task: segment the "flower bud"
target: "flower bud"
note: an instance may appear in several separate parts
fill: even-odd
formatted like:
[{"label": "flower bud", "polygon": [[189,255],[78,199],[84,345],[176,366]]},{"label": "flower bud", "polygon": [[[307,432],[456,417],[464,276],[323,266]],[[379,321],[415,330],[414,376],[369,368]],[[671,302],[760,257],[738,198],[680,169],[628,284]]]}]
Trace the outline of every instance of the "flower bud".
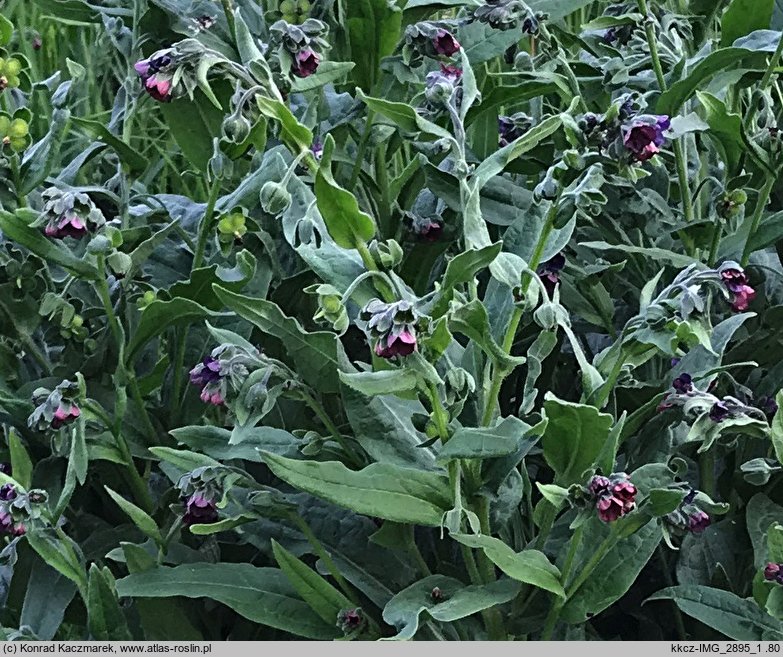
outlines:
[{"label": "flower bud", "polygon": [[290,205],[292,201],[291,195],[283,185],[277,182],[269,181],[262,188],[260,194],[260,202],[263,210],[269,214],[277,216],[286,211]]}]

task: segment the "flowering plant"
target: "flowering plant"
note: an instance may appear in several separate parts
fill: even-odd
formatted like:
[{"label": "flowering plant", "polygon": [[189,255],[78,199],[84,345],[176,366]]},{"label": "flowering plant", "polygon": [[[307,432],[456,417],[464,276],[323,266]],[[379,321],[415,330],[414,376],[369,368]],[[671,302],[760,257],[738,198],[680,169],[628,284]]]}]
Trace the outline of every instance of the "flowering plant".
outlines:
[{"label": "flowering plant", "polygon": [[783,341],[783,160],[779,127],[783,13],[771,0],[630,0],[621,3],[548,0],[223,0],[216,2],[181,0],[6,0],[0,26],[0,639],[363,640],[783,639]]}]

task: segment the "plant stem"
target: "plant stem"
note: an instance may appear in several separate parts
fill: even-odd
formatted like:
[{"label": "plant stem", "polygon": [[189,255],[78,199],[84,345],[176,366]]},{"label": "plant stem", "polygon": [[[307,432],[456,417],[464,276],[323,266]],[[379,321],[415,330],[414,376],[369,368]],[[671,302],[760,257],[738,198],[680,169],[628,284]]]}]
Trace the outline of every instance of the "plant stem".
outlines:
[{"label": "plant stem", "polygon": [[236,31],[235,22],[231,0],[221,0],[226,19],[231,36],[236,44]]},{"label": "plant stem", "polygon": [[752,241],[760,225],[765,207],[769,201],[775,181],[775,177],[767,176],[765,184],[759,192],[759,196],[754,211],[750,227],[743,250],[740,266],[746,267],[752,253]]},{"label": "plant stem", "polygon": [[699,488],[706,494],[712,498],[715,494],[715,452],[711,449],[699,455]]},{"label": "plant stem", "polygon": [[372,110],[368,110],[365,125],[358,147],[356,158],[349,183],[347,189],[353,191],[358,181],[366,151],[371,134],[372,125],[375,117],[375,112]]},{"label": "plant stem", "polygon": [[342,448],[353,463],[358,466],[362,465],[363,461],[350,443],[344,438],[323,407],[318,400],[306,392],[302,392],[302,398],[304,401],[318,417],[335,440]]},{"label": "plant stem", "polygon": [[[570,543],[569,548],[562,571],[562,584],[566,586],[575,557],[582,540],[584,528],[584,523],[575,530]],[[555,598],[545,621],[544,628],[542,635],[542,640],[551,638],[553,632],[560,613],[566,601],[558,596]]]},{"label": "plant stem", "polygon": [[707,262],[710,267],[714,267],[716,263],[717,258],[723,231],[723,225],[719,220],[714,223],[712,240]]},{"label": "plant stem", "polygon": [[[684,215],[687,223],[691,223],[695,219],[692,200],[689,188],[687,168],[687,163],[682,143],[678,140],[674,140],[672,146],[676,160],[676,164]],[[653,67],[661,92],[667,91],[667,85],[665,79],[658,49],[654,25],[649,15],[647,0],[636,0],[639,10],[645,18],[645,31]]]},{"label": "plant stem", "polygon": [[[559,205],[559,195],[553,202],[546,216],[543,227],[528,267],[530,271],[523,273],[520,289],[520,295],[524,298],[533,279],[533,273],[540,264],[549,238],[554,229],[554,223]],[[482,426],[489,426],[494,416],[498,403],[499,394],[504,380],[508,373],[494,366],[492,374],[492,380],[489,392],[485,400],[485,408],[482,418]],[[510,354],[524,311],[522,307],[516,305],[505,334],[502,346],[504,353]]]},{"label": "plant stem", "polygon": [[203,263],[206,246],[209,236],[214,212],[221,186],[221,178],[215,178],[210,188],[206,209],[199,228],[198,239],[192,265],[193,270],[198,269]]},{"label": "plant stem", "polygon": [[[777,47],[772,57],[761,81],[758,90],[763,93],[767,89],[771,82],[776,69],[783,55],[783,34],[781,34]],[[746,130],[750,130],[758,109],[758,103],[752,103],[749,109],[744,122],[744,126]]]}]

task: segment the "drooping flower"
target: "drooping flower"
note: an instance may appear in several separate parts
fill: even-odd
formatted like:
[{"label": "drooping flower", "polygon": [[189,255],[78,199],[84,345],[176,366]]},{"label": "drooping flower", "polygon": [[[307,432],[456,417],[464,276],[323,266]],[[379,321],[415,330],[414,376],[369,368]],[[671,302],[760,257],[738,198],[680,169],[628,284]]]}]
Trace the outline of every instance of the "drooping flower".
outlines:
[{"label": "drooping flower", "polygon": [[694,390],[693,383],[691,375],[687,373],[683,373],[673,380],[672,386],[678,394],[686,394]]},{"label": "drooping flower", "polygon": [[711,523],[711,518],[707,513],[700,509],[694,509],[688,516],[688,530],[693,533],[701,533],[709,527]]},{"label": "drooping flower", "polygon": [[560,273],[564,267],[566,262],[565,256],[561,253],[554,256],[539,267],[538,274],[551,297],[560,281]]},{"label": "drooping flower", "polygon": [[174,49],[168,48],[156,52],[149,58],[135,62],[134,67],[141,79],[145,89],[150,96],[160,102],[169,102],[173,96],[173,77],[176,61]]},{"label": "drooping flower", "polygon": [[224,344],[217,347],[199,363],[189,371],[190,383],[202,388],[200,395],[201,400],[212,405],[219,406],[224,404],[230,391],[235,391],[240,389],[250,372],[256,370],[262,365],[260,353],[256,350],[251,352],[241,347],[230,344]]},{"label": "drooping flower", "polygon": [[12,472],[12,468],[11,464],[6,462],[2,462],[1,464],[0,462],[0,473],[11,476]]},{"label": "drooping flower", "polygon": [[80,417],[81,411],[75,400],[79,392],[77,383],[65,380],[52,391],[44,388],[36,389],[33,394],[33,401],[37,406],[28,418],[28,426],[39,431],[56,430],[71,423]]},{"label": "drooping flower", "polygon": [[533,125],[533,119],[523,111],[509,116],[498,116],[499,147],[504,147],[525,134],[530,130]]},{"label": "drooping flower", "polygon": [[722,401],[717,401],[711,406],[709,413],[709,418],[713,421],[717,423],[721,422],[729,418],[731,414],[731,411],[726,403]]},{"label": "drooping flower", "polygon": [[195,524],[210,524],[216,522],[219,516],[215,500],[208,496],[202,493],[194,493],[185,500],[185,513],[182,521],[184,526],[189,527]]},{"label": "drooping flower", "polygon": [[731,262],[726,262],[718,270],[724,284],[732,297],[731,306],[735,312],[742,312],[747,310],[750,302],[755,298],[756,294],[755,290],[748,284],[748,278],[744,271],[737,263]]},{"label": "drooping flower", "polygon": [[405,214],[403,221],[414,235],[425,241],[433,242],[437,241],[441,236],[444,228],[442,219],[439,217],[420,215],[414,212],[409,212]]},{"label": "drooping flower", "polygon": [[768,581],[775,581],[779,583],[783,583],[783,565],[778,563],[770,562],[766,564],[764,571],[764,578]]},{"label": "drooping flower", "polygon": [[647,161],[660,151],[660,147],[665,143],[664,132],[670,128],[670,120],[668,116],[638,115],[635,119],[622,127],[623,144],[637,162]]},{"label": "drooping flower", "polygon": [[307,47],[296,53],[292,67],[292,73],[299,78],[306,78],[315,73],[319,67],[320,57],[312,48]]},{"label": "drooping flower", "polygon": [[374,349],[377,356],[388,359],[397,356],[407,356],[414,352],[417,348],[415,325],[417,318],[415,310],[410,302],[404,300],[389,304],[384,303],[378,299],[373,299],[367,304],[362,312],[362,319],[368,321],[367,325],[376,341]]},{"label": "drooping flower", "polygon": [[459,52],[461,48],[460,44],[452,34],[446,30],[439,29],[432,41],[433,48],[437,54],[450,57]]},{"label": "drooping flower", "polygon": [[353,609],[343,609],[338,613],[336,625],[346,634],[350,634],[359,630],[363,627],[366,621],[363,613],[360,608],[355,608]]},{"label": "drooping flower", "polygon": [[96,206],[88,195],[81,192],[63,190],[53,187],[43,192],[42,197],[45,202],[43,208],[36,225],[44,225],[44,232],[46,236],[55,239],[62,239],[69,237],[80,239],[104,224],[105,219],[100,209]]},{"label": "drooping flower", "polygon": [[600,519],[604,522],[613,522],[634,510],[636,505],[635,501],[637,489],[625,473],[613,473],[609,478],[596,474],[590,481],[587,488],[592,497]]}]

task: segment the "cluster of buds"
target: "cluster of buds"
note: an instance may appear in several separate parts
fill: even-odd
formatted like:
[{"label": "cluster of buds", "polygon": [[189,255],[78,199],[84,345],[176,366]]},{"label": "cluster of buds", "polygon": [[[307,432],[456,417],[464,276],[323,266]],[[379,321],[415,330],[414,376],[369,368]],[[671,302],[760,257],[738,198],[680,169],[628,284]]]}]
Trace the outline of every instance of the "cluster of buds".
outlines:
[{"label": "cluster of buds", "polygon": [[472,19],[487,24],[494,29],[505,31],[521,26],[523,33],[530,35],[538,35],[540,28],[541,22],[547,18],[546,14],[533,12],[522,0],[485,0],[484,4],[473,10]]},{"label": "cluster of buds", "polygon": [[240,389],[251,372],[261,368],[263,364],[261,355],[258,350],[250,351],[242,347],[231,344],[222,344],[214,349],[203,361],[190,370],[189,376],[192,384],[201,388],[200,399],[205,402],[217,406],[224,405],[230,392],[235,393]]},{"label": "cluster of buds", "polygon": [[33,393],[33,403],[37,405],[29,417],[27,423],[30,428],[42,432],[52,430],[57,430],[73,422],[80,417],[81,411],[76,401],[80,394],[79,384],[64,379],[54,390],[50,391],[45,388],[38,388]]},{"label": "cluster of buds", "polygon": [[44,205],[36,225],[43,225],[46,236],[55,239],[62,239],[69,237],[80,239],[105,224],[104,215],[87,194],[82,192],[63,190],[53,187],[43,192]]},{"label": "cluster of buds", "polygon": [[408,356],[417,349],[416,331],[417,313],[412,303],[404,300],[389,304],[385,303],[378,299],[371,299],[361,313],[361,318],[366,321],[375,342],[374,351],[377,356],[388,359],[398,356]]},{"label": "cluster of buds", "polygon": [[366,619],[361,608],[353,608],[351,609],[342,609],[338,614],[336,622],[337,627],[344,632],[346,636],[358,634],[366,625]]},{"label": "cluster of buds", "polygon": [[232,245],[241,243],[248,229],[246,224],[247,218],[246,214],[240,208],[221,216],[217,224],[218,241],[222,247],[229,247]]},{"label": "cluster of buds", "polygon": [[554,255],[550,260],[543,263],[538,269],[537,273],[549,295],[552,296],[560,281],[560,275],[566,263],[566,257],[561,253]]},{"label": "cluster of buds", "polygon": [[300,78],[306,78],[316,73],[321,60],[322,54],[329,46],[325,38],[328,34],[328,25],[318,20],[309,18],[300,25],[293,25],[284,20],[277,21],[270,28],[273,43],[279,47],[278,53],[282,64],[288,63],[287,70],[293,75]]},{"label": "cluster of buds", "polygon": [[587,490],[596,509],[600,520],[607,523],[613,522],[633,511],[636,507],[637,488],[629,479],[628,475],[624,473],[614,473],[607,477],[600,475],[594,475],[590,480],[587,486]]},{"label": "cluster of buds", "polygon": [[451,58],[459,52],[461,48],[460,44],[450,31],[433,22],[424,21],[408,26],[405,31],[404,42],[402,49],[403,61],[409,66],[415,67],[419,65],[426,56],[435,59],[441,57]]},{"label": "cluster of buds", "polygon": [[195,524],[210,524],[218,521],[218,511],[217,504],[223,495],[223,483],[224,473],[220,468],[205,466],[183,475],[177,483],[177,487],[180,491],[184,512],[182,522],[184,526],[189,527]]},{"label": "cluster of buds", "polygon": [[47,492],[40,490],[31,490],[25,493],[19,492],[13,484],[5,484],[0,487],[0,534],[17,537],[24,535],[31,521],[37,520],[41,515],[44,506],[48,500]]},{"label": "cluster of buds", "polygon": [[743,215],[745,205],[747,201],[747,193],[742,189],[734,189],[736,190],[721,192],[715,200],[716,211],[719,218],[725,221],[730,221]]},{"label": "cluster of buds", "polygon": [[16,88],[20,86],[21,81],[20,76],[23,67],[21,61],[13,57],[6,58],[0,57],[0,93],[8,88]]},{"label": "cluster of buds", "polygon": [[775,582],[779,584],[783,584],[783,564],[772,562],[766,564],[764,571],[764,577],[766,581]]},{"label": "cluster of buds", "polygon": [[418,238],[423,241],[432,242],[438,241],[442,235],[444,226],[441,216],[424,216],[412,211],[404,214],[403,221],[404,225]]},{"label": "cluster of buds", "polygon": [[328,284],[317,284],[304,289],[306,293],[317,295],[318,301],[318,310],[314,316],[315,321],[320,320],[327,323],[332,326],[335,331],[342,335],[349,327],[349,319],[340,291]]},{"label": "cluster of buds", "polygon": [[148,58],[136,62],[134,67],[140,78],[146,92],[156,101],[167,102],[186,93],[192,94],[197,85],[197,77],[203,62],[209,58],[212,64],[225,60],[219,53],[207,50],[197,39],[185,39],[168,48],[158,50]]},{"label": "cluster of buds", "polygon": [[678,508],[664,517],[665,522],[671,527],[680,532],[688,532],[696,534],[701,533],[707,529],[711,523],[711,517],[694,503],[697,495],[696,489],[691,489],[683,499]]},{"label": "cluster of buds", "polygon": [[292,24],[299,24],[306,20],[311,8],[311,4],[309,0],[284,0],[280,4],[279,9],[283,20]]},{"label": "cluster of buds", "polygon": [[424,95],[427,102],[418,110],[425,115],[436,115],[445,107],[450,104],[456,108],[460,106],[462,97],[462,69],[453,65],[441,65],[439,70],[428,73],[425,79],[425,86]]},{"label": "cluster of buds", "polygon": [[523,112],[519,112],[509,116],[498,116],[499,147],[504,147],[525,134],[532,128],[534,121],[530,116]]},{"label": "cluster of buds", "polygon": [[719,267],[718,272],[730,296],[731,306],[734,311],[741,312],[747,310],[750,302],[755,298],[756,294],[755,290],[748,284],[748,278],[742,267],[737,262],[729,261],[724,263]]},{"label": "cluster of buds", "polygon": [[4,113],[0,113],[0,141],[3,147],[8,146],[13,152],[20,152],[26,149],[29,142],[29,126],[28,121],[18,116],[12,117]]}]

